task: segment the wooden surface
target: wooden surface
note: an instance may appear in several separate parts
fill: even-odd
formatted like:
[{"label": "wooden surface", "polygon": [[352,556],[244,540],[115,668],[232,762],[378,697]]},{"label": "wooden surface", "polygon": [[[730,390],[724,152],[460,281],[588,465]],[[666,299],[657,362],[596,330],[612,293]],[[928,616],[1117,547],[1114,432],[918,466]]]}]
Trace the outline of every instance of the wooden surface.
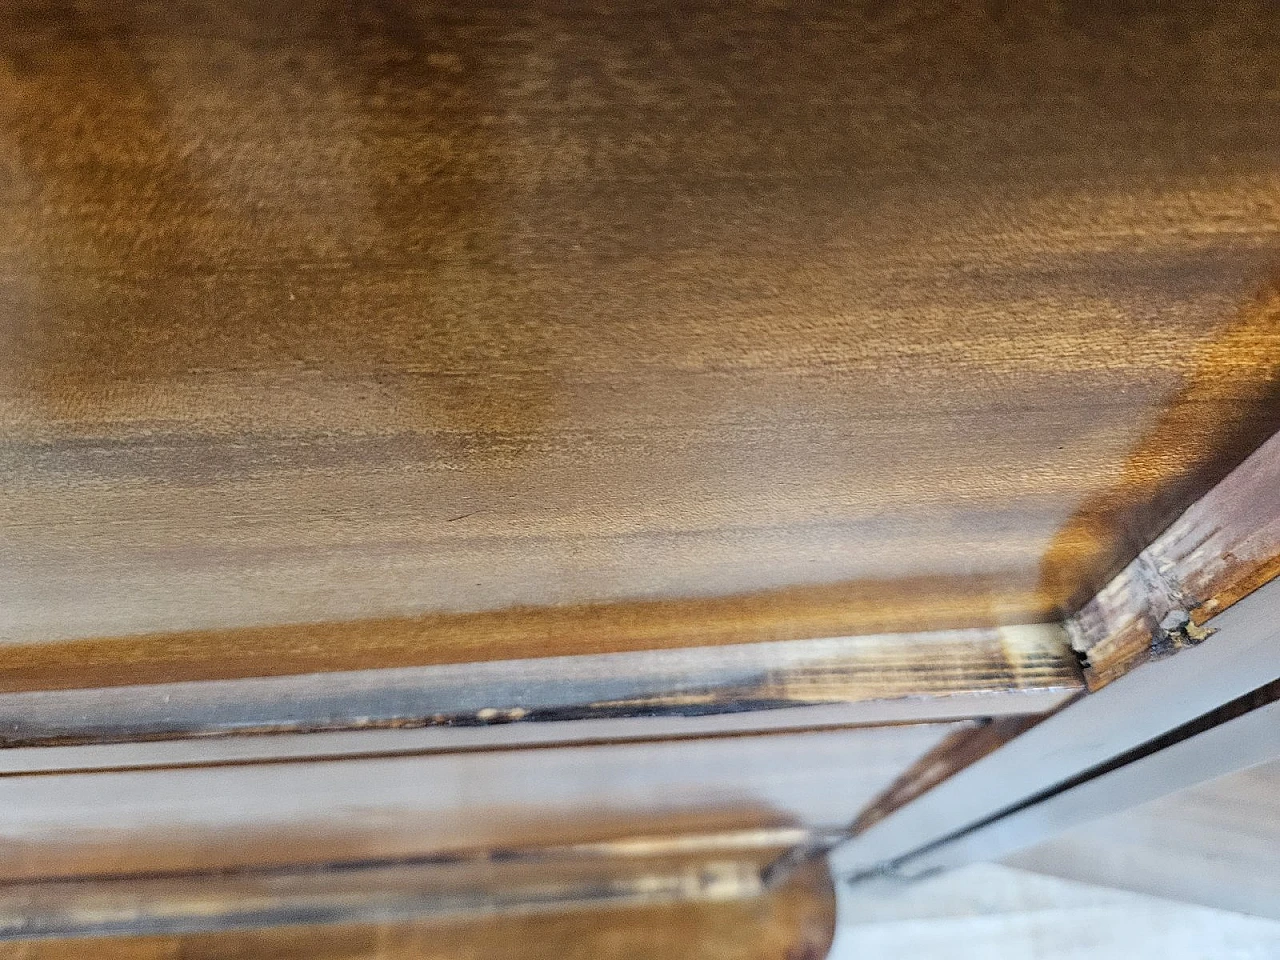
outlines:
[{"label": "wooden surface", "polygon": [[818,832],[843,830],[859,807],[886,786],[909,763],[957,727],[952,723],[636,743],[159,769],[0,775],[0,881],[37,876],[143,872],[409,856],[562,844],[660,834],[786,827]]},{"label": "wooden surface", "polygon": [[[371,658],[369,647],[296,649],[306,629],[256,630],[258,643],[232,655],[219,635],[158,662],[146,659],[152,641],[95,644],[94,659],[76,660],[86,645],[68,642],[49,650],[14,651],[0,674],[0,737],[12,741],[38,735],[40,717],[82,711],[86,703],[117,704],[136,714],[157,693],[177,696],[190,712],[165,707],[172,729],[197,728],[215,703],[232,712],[238,703],[241,724],[323,726],[314,715],[330,718],[328,726],[343,726],[343,715],[390,719],[442,713],[448,718],[482,709],[542,711],[545,717],[618,715],[626,711],[677,712],[680,708],[747,709],[789,704],[858,703],[875,710],[907,697],[916,698],[896,719],[928,718],[928,701],[972,696],[976,702],[964,715],[982,715],[976,700],[990,698],[992,714],[1019,709],[999,703],[1074,692],[1082,686],[1079,669],[1061,625],[1037,624],[745,644],[483,662],[486,636],[471,625],[464,634],[481,662],[464,660],[414,668],[338,671]],[[456,634],[440,633],[445,658],[466,656]],[[63,735],[75,735],[75,721],[50,722]],[[244,678],[244,683],[204,683],[211,675]],[[378,649],[388,651],[406,636],[394,632]],[[661,640],[698,639],[679,629]],[[133,693],[124,680],[151,688]],[[268,682],[263,676],[304,673]],[[210,663],[212,654],[229,653],[226,660]],[[95,714],[92,722],[106,726],[106,716]]]},{"label": "wooden surface", "polygon": [[1023,644],[1019,637],[1036,634],[1036,625],[988,628],[969,626],[971,642],[955,644],[947,655],[937,656],[949,637],[948,626],[973,622],[973,604],[984,595],[953,586],[945,602],[915,581],[889,584],[874,581],[832,591],[805,588],[783,593],[701,601],[632,602],[582,607],[519,608],[476,614],[455,614],[88,639],[46,644],[0,645],[0,691],[23,691],[252,677],[320,671],[375,670],[410,665],[448,665],[566,655],[613,655],[642,650],[676,651],[673,657],[659,660],[666,670],[678,669],[688,648],[793,640],[797,637],[834,641],[855,632],[852,645],[882,669],[865,673],[866,690],[898,695],[914,686],[914,692],[965,692],[975,683],[1018,685],[1018,674],[1063,676],[1077,667],[1067,644],[1051,658],[1040,644]]},{"label": "wooden surface", "polygon": [[575,742],[615,742],[787,730],[1039,716],[1082,692],[1083,682],[1060,625],[1028,625],[1019,627],[767,643],[409,668],[211,681],[0,693],[0,773],[484,749]]},{"label": "wooden surface", "polygon": [[1143,663],[1213,639],[1204,624],[1280,573],[1280,436],[1278,432],[1181,516],[1066,623],[1091,688],[1100,687]]},{"label": "wooden surface", "polygon": [[[432,665],[1033,623],[1076,608],[1279,425],[1280,13],[1264,3],[1112,5],[901,4],[540,3],[287,0],[170,4],[18,0],[0,9],[0,690],[31,691]],[[6,879],[417,855],[736,828],[835,832],[956,726],[938,724],[658,742],[233,764],[0,774],[0,875]],[[930,664],[926,640],[872,679],[895,696],[1018,686],[1008,649],[972,644]],[[820,947],[788,941],[779,954],[808,960]]]},{"label": "wooden surface", "polygon": [[1104,582],[1188,500],[1275,429],[1280,178],[1277,9],[1266,3],[856,5],[837,3],[339,3],[305,0],[163,4],[14,0],[0,11],[0,631],[0,672],[64,677],[81,665],[154,679],[206,674],[397,665],[1042,620]]},{"label": "wooden surface", "polygon": [[536,913],[458,922],[389,923],[359,926],[297,926],[266,930],[183,936],[59,940],[0,944],[2,960],[61,960],[89,955],[105,960],[226,960],[263,957],[283,960],[531,960],[625,960],[639,956],[694,960],[819,960],[827,955],[835,925],[834,894],[829,876],[816,868],[794,875],[790,882],[760,897],[715,902]]},{"label": "wooden surface", "polygon": [[[316,924],[345,924],[470,919],[534,912],[748,899],[759,897],[790,878],[771,866],[789,853],[785,831],[758,831],[744,834],[682,835],[655,840],[550,848],[519,848],[420,858],[374,859],[300,866],[50,879],[0,885],[0,941],[207,933]],[[819,861],[806,861],[801,869],[826,871]]]}]

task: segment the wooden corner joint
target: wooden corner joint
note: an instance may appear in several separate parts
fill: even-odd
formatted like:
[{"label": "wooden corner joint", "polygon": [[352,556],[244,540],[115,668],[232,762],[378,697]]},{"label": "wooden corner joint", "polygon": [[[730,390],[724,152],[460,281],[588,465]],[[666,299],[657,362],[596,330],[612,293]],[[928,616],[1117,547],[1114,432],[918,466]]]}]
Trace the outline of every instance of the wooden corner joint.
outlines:
[{"label": "wooden corner joint", "polygon": [[1205,623],[1280,573],[1280,434],[1273,436],[1220,483],[1189,508],[1119,574],[1065,622],[1073,649],[1080,661],[1090,690],[1097,690],[1141,664],[1163,658],[1205,641],[1211,634]]},{"label": "wooden corner joint", "polygon": [[[1134,669],[1212,640],[1214,630],[1209,621],[1280,574],[1280,437],[1277,433],[1180,517],[1062,625],[1084,675],[1088,693],[1093,693]],[[925,755],[861,813],[850,830],[853,838],[861,835],[1042,721],[1047,714],[1036,717],[998,718],[954,733]]]}]

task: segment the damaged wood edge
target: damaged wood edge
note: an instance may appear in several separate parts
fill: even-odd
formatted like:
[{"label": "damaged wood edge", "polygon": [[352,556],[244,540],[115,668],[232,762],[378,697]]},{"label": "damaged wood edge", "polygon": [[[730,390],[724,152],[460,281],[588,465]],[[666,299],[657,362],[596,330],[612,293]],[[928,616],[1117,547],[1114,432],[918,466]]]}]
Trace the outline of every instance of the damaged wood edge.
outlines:
[{"label": "damaged wood edge", "polygon": [[[1082,683],[1062,630],[1053,624],[885,635],[513,661],[95,689],[0,694],[0,772],[28,772],[79,766],[227,761],[288,756],[505,747],[543,743],[754,732],[783,729],[924,722],[1046,712],[1081,689]],[[151,749],[112,754],[105,748],[125,745]]]},{"label": "damaged wood edge", "polygon": [[1182,514],[1160,536],[1065,623],[1091,691],[1099,689],[1142,664],[1169,656],[1206,641],[1212,632],[1205,623],[1280,573],[1280,436],[1272,436],[1228,476]]},{"label": "damaged wood edge", "polygon": [[833,868],[844,874],[863,875],[903,862],[943,840],[995,821],[1034,799],[1068,787],[1074,779],[1105,767],[1111,762],[1275,681],[1280,675],[1280,580],[1271,580],[1203,624],[1213,640],[1183,648],[1178,655],[1152,660],[1094,691],[1082,695],[984,754],[981,741],[994,735],[986,731],[962,731],[935,752],[935,764],[922,764],[864,810],[852,837],[832,852]]}]

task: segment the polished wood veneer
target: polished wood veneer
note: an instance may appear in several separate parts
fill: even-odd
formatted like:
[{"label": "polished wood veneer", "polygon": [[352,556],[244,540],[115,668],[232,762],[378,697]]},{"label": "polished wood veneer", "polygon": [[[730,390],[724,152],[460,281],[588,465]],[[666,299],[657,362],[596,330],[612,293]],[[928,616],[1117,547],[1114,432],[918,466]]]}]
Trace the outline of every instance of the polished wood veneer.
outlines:
[{"label": "polished wood veneer", "polygon": [[261,650],[280,669],[351,668],[1046,620],[1099,587],[1182,507],[1275,427],[1277,205],[1276,11],[1267,4],[1186,5],[909,5],[362,3],[67,4],[24,0],[0,12],[0,531],[0,672],[40,667],[32,645],[75,642],[49,673],[105,661],[162,680],[214,675]]}]

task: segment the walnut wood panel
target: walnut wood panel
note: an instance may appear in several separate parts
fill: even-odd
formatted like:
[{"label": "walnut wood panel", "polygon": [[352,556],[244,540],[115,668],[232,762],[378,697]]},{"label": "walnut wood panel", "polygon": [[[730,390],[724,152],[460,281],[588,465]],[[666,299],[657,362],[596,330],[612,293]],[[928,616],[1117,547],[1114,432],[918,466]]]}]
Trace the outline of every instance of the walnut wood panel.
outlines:
[{"label": "walnut wood panel", "polygon": [[[1162,528],[1164,519],[1274,429],[1280,106],[1276,7],[1265,3],[1050,4],[640,3],[219,2],[167,4],[14,0],[0,15],[0,636],[10,645],[78,641],[64,654],[6,648],[4,667],[55,677],[82,663],[163,680],[171,663],[204,660],[250,673],[268,662],[347,668],[1042,620],[1093,591]],[[260,629],[318,623],[263,646]]]},{"label": "walnut wood panel", "polygon": [[[0,645],[0,689],[8,692],[87,688],[318,672],[458,664],[580,654],[606,656],[646,650],[670,651],[664,669],[678,669],[683,649],[808,638],[821,642],[854,636],[882,669],[865,675],[866,691],[901,694],[907,674],[916,674],[916,692],[964,692],[976,678],[1007,679],[1011,689],[1022,671],[1063,676],[1068,669],[1013,639],[1025,630],[1032,634],[1043,625],[971,626],[991,619],[1008,620],[1012,611],[995,580],[985,585],[910,581],[872,581],[833,588],[804,588],[745,597],[510,609],[486,612],[92,638],[45,644]],[[937,641],[957,625],[973,630],[965,657],[937,656]]]}]

